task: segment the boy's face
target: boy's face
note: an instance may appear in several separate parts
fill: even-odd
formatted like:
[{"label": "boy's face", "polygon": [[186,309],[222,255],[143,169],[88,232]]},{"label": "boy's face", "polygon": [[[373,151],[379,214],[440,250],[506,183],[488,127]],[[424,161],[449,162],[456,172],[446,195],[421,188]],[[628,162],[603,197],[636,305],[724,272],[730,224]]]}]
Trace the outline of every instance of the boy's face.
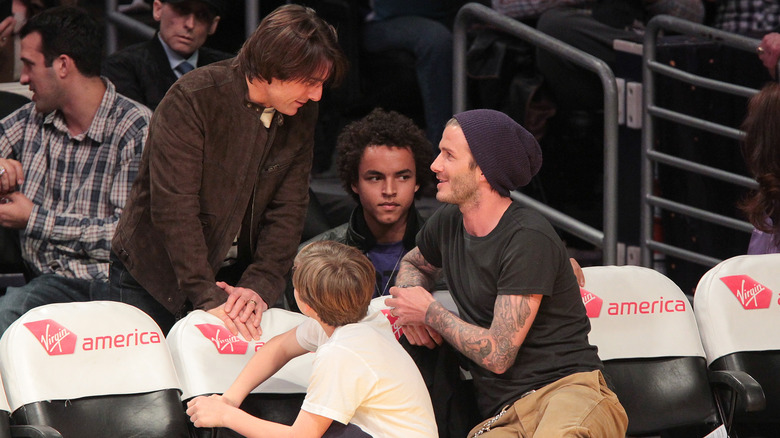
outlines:
[{"label": "boy's face", "polygon": [[392,147],[381,145],[365,147],[359,166],[357,182],[352,185],[352,189],[358,196],[364,211],[364,215],[369,227],[376,225],[384,227],[401,222],[405,225],[408,212],[414,200],[415,193],[419,188],[416,179],[416,170],[414,158],[410,148],[398,147]]}]

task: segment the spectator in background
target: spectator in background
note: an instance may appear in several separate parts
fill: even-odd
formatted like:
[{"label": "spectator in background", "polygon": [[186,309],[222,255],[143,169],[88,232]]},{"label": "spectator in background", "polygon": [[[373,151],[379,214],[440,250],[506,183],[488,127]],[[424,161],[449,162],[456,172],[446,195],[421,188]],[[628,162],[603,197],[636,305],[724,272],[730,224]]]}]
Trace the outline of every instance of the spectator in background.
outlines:
[{"label": "spectator in background", "polygon": [[[322,90],[326,81],[339,81],[347,66],[337,40],[335,29],[305,6],[286,4],[265,17],[235,58],[199,68],[177,80],[155,111],[138,176],[112,243],[111,292],[150,314],[166,333],[178,318],[191,309],[201,309],[219,317],[232,333],[258,340],[262,311],[275,304],[285,289],[285,280],[300,240],[307,205],[315,126]],[[214,276],[226,260],[233,243],[237,242],[235,263],[242,267],[243,274],[237,284],[217,283]]]},{"label": "spectator in background", "polygon": [[[645,22],[656,15],[667,14],[700,23],[704,20],[704,7],[701,0],[601,0],[582,7],[560,7],[551,9],[543,13],[538,20],[537,29],[574,47],[601,59],[614,70],[616,57],[612,42],[617,39],[632,40],[641,40]],[[537,61],[539,69],[553,93],[556,104],[560,109],[590,110],[599,109],[603,106],[603,90],[600,80],[596,74],[579,67],[545,50],[537,50]]]},{"label": "spectator in background", "polygon": [[424,134],[409,118],[395,112],[376,109],[363,118],[346,126],[338,137],[337,147],[338,157],[337,167],[343,188],[358,204],[352,212],[349,222],[320,234],[300,246],[319,240],[334,240],[360,249],[373,262],[377,275],[374,297],[386,295],[394,281],[400,261],[404,254],[415,246],[414,239],[424,221],[413,204],[419,188],[432,182],[432,173],[427,169],[432,159],[431,146]]},{"label": "spectator in background", "polygon": [[145,105],[154,110],[173,83],[185,73],[195,68],[232,57],[233,55],[203,46],[208,36],[214,33],[220,20],[222,0],[153,0],[153,18],[160,23],[158,33],[149,41],[133,45],[117,52],[108,57],[103,64],[103,74],[113,82],[118,92]]},{"label": "spectator in background", "polygon": [[17,230],[21,237],[23,257],[36,276],[23,287],[10,287],[0,301],[0,333],[25,312],[37,306],[52,303],[108,299],[108,279],[110,242],[137,171],[151,115],[147,108],[118,94],[112,84],[99,77],[103,38],[100,25],[82,10],[70,7],[56,7],[34,15],[21,30],[21,58],[24,64],[20,82],[33,90],[33,101],[5,118],[0,126],[0,226]]},{"label": "spectator in background", "polygon": [[769,83],[757,94],[752,97],[748,106],[748,114],[742,127],[746,133],[742,146],[743,155],[748,169],[760,186],[741,202],[740,207],[755,228],[748,247],[748,254],[780,253],[780,126],[777,122],[777,118],[780,113],[780,83]]},{"label": "spectator in background", "polygon": [[369,52],[378,52],[393,49],[402,49],[413,53],[416,61],[415,65],[418,82],[422,95],[427,136],[432,145],[437,146],[444,126],[452,113],[452,70],[453,66],[452,49],[452,23],[459,7],[464,4],[464,0],[423,1],[413,0],[373,0],[373,10],[367,18],[364,28],[364,47]]}]

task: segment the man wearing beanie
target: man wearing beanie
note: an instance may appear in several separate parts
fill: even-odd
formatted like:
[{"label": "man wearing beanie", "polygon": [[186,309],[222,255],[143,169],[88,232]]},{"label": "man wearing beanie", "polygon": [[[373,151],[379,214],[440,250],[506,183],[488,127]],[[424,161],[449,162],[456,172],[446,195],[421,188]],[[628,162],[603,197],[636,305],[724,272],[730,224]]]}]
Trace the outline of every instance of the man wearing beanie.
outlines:
[{"label": "man wearing beanie", "polygon": [[[445,340],[465,355],[473,379],[480,415],[488,419],[475,426],[468,436],[496,437],[505,436],[588,436],[613,437],[626,435],[627,417],[615,394],[605,384],[596,348],[587,343],[590,325],[565,247],[550,224],[540,215],[513,202],[508,193],[527,184],[542,165],[542,153],[533,135],[503,113],[482,109],[458,113],[447,123],[440,145],[441,152],[431,166],[439,181],[437,199],[447,204],[434,213],[417,236],[417,246],[403,258],[391,299],[385,300],[411,343],[432,346]],[[444,274],[459,312],[459,317],[447,311],[429,292],[438,274]]]}]

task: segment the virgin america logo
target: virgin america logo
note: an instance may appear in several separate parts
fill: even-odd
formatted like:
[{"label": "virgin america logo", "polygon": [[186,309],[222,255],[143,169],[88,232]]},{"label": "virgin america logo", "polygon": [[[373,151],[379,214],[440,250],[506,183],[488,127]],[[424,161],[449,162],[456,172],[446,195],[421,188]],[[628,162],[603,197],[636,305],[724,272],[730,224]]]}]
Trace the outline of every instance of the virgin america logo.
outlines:
[{"label": "virgin america logo", "polygon": [[216,347],[218,352],[221,354],[237,354],[241,355],[246,353],[248,345],[248,342],[242,340],[228,331],[224,326],[222,326],[211,324],[196,324],[196,326],[206,338],[210,340]]},{"label": "virgin america logo", "polygon": [[77,336],[68,329],[56,322],[50,319],[24,323],[24,326],[28,328],[39,341],[43,347],[50,356],[72,354],[74,353],[77,341]]},{"label": "virgin america logo", "polygon": [[603,302],[601,298],[583,288],[580,288],[581,296],[586,309],[587,316],[590,318],[595,318],[599,317]]},{"label": "virgin america logo", "polygon": [[381,312],[386,316],[392,327],[393,333],[398,341],[404,333],[402,327],[397,323],[398,317],[392,316],[389,309],[382,309]]},{"label": "virgin america logo", "polygon": [[744,309],[748,310],[768,308],[771,302],[773,292],[747,275],[733,275],[719,278],[732,292],[740,302]]}]

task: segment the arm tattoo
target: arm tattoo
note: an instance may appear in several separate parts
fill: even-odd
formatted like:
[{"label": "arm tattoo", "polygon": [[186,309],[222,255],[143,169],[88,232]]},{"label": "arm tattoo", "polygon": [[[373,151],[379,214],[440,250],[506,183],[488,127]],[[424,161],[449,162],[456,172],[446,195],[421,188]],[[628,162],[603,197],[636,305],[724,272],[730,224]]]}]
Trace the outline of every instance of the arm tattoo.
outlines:
[{"label": "arm tattoo", "polygon": [[495,304],[493,321],[489,329],[469,324],[449,312],[439,302],[434,302],[427,310],[425,322],[440,333],[447,341],[473,361],[487,369],[497,373],[501,373],[507,370],[514,362],[518,351],[535,317],[535,311],[530,310],[531,295],[499,295]]},{"label": "arm tattoo", "polygon": [[434,287],[436,279],[440,275],[441,269],[430,264],[423,256],[417,247],[415,247],[405,255],[401,262],[395,283],[396,285],[413,286],[421,286],[430,291]]}]

